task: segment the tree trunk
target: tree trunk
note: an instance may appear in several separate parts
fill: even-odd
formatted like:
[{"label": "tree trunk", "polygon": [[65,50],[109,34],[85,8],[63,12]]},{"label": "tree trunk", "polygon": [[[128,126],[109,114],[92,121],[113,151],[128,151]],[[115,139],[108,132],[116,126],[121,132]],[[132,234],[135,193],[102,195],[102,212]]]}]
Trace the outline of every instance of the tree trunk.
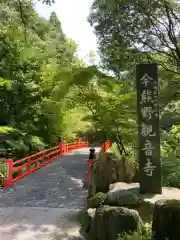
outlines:
[{"label": "tree trunk", "polygon": [[122,149],[120,145],[116,140],[116,143],[118,150],[121,156],[123,153]]},{"label": "tree trunk", "polygon": [[164,239],[173,240],[179,240],[180,238],[180,200],[160,200],[156,202],[153,217],[153,222],[152,226],[153,238],[155,240],[166,240]]}]

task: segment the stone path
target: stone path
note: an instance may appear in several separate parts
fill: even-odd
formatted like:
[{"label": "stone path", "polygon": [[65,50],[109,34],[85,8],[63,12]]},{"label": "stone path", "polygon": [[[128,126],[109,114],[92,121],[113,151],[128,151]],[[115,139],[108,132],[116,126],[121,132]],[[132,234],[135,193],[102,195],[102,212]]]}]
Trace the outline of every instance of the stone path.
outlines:
[{"label": "stone path", "polygon": [[[79,237],[79,227],[74,214],[79,210],[85,206],[86,202],[87,190],[83,188],[83,183],[86,178],[87,180],[87,162],[89,153],[89,149],[82,149],[61,157],[45,167],[26,177],[14,185],[12,189],[6,189],[0,190],[0,240],[29,240],[40,239],[44,240],[49,239],[55,240],[76,239],[75,236]],[[98,152],[100,148],[96,148],[96,152]]]}]

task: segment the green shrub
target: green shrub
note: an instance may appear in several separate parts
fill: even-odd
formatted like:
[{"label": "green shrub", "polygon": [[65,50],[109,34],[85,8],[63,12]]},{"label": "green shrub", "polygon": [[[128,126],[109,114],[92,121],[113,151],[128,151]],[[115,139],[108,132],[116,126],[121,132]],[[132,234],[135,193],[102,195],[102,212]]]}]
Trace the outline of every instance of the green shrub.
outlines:
[{"label": "green shrub", "polygon": [[4,159],[7,158],[12,158],[15,160],[19,159],[31,154],[41,151],[46,147],[42,140],[39,137],[26,134],[18,130],[11,127],[5,126],[0,126],[0,157]]},{"label": "green shrub", "polygon": [[29,149],[29,154],[31,154],[41,151],[47,147],[42,140],[42,139],[36,136],[28,136],[25,140],[25,142]]},{"label": "green shrub", "polygon": [[89,198],[88,201],[88,208],[96,208],[104,204],[104,203],[106,199],[106,194],[101,192],[98,193],[94,195],[95,196]]},{"label": "green shrub", "polygon": [[180,150],[179,146],[180,136],[180,125],[176,125],[175,127],[174,125],[168,130],[170,131],[165,131],[161,133],[161,153],[162,159],[161,157],[162,163],[162,173],[163,185],[171,187],[175,187],[180,188]]},{"label": "green shrub", "polygon": [[164,182],[164,183],[166,186],[180,188],[180,172],[172,172],[174,173],[170,173],[166,178]]},{"label": "green shrub", "polygon": [[144,230],[140,233],[133,233],[132,235],[128,234],[119,235],[117,240],[150,240],[152,239],[151,224],[146,224]]},{"label": "green shrub", "polygon": [[81,231],[83,235],[87,233],[89,229],[90,225],[90,221],[91,221],[90,217],[87,212],[86,210],[83,210],[79,212],[77,216],[77,219],[80,224],[81,228]]},{"label": "green shrub", "polygon": [[161,158],[162,162],[162,175],[163,185],[166,186],[180,188],[180,159],[172,156],[173,157],[163,157]]}]

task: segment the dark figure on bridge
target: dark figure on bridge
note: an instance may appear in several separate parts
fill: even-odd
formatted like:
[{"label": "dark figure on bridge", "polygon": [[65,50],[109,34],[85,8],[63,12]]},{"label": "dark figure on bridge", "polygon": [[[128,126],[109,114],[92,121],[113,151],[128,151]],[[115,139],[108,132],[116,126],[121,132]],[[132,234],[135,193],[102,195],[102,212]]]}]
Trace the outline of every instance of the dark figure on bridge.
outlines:
[{"label": "dark figure on bridge", "polygon": [[92,148],[88,151],[90,151],[89,158],[91,160],[95,160],[96,158],[95,150],[96,149]]},{"label": "dark figure on bridge", "polygon": [[62,136],[59,136],[58,139],[58,143],[63,141]]}]

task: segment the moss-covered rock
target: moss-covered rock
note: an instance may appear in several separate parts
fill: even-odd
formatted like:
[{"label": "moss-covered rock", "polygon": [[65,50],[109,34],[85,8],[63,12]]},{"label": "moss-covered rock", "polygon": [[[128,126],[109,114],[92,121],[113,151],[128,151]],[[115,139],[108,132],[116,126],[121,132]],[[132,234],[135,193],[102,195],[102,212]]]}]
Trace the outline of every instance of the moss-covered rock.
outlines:
[{"label": "moss-covered rock", "polygon": [[121,158],[117,158],[116,156],[111,153],[107,152],[100,154],[99,158],[91,165],[91,184],[89,187],[89,196],[93,196],[95,193],[100,192],[107,193],[109,188],[109,185],[116,182],[131,182],[136,173],[136,168],[133,164],[129,162],[127,158],[123,156]]},{"label": "moss-covered rock", "polygon": [[141,219],[137,211],[128,209],[123,207],[115,207],[105,205],[97,209],[95,215],[94,219],[91,225],[91,228],[88,235],[88,240],[117,240],[118,234],[141,231],[143,224]]},{"label": "moss-covered rock", "polygon": [[171,240],[179,240],[180,238],[180,227],[179,229],[180,223],[180,200],[176,200],[170,199],[172,200],[160,200],[156,202],[153,217],[153,222],[152,226],[153,238],[155,240],[162,240],[166,239]]},{"label": "moss-covered rock", "polygon": [[77,219],[79,221],[81,228],[80,227],[80,232],[86,239],[88,236],[88,234],[91,228],[91,225],[94,219],[95,215],[95,213],[96,209],[90,208],[89,209],[85,209],[79,212]]},{"label": "moss-covered rock", "polygon": [[92,197],[88,198],[87,202],[88,206],[88,208],[97,208],[102,205],[103,205],[106,199],[106,194],[101,192],[100,192],[96,194]]},{"label": "moss-covered rock", "polygon": [[115,183],[110,185],[109,187],[109,191],[107,194],[106,204],[108,205],[119,206],[136,209],[139,213],[144,223],[145,222],[150,222],[152,221],[155,204],[158,200],[165,200],[169,199],[170,201],[174,198],[173,202],[177,200],[178,202],[180,199],[180,189],[167,187],[163,187],[162,189],[162,193],[161,195],[157,194],[140,194],[139,183],[133,183],[129,184],[122,182],[118,182],[120,183]]}]

